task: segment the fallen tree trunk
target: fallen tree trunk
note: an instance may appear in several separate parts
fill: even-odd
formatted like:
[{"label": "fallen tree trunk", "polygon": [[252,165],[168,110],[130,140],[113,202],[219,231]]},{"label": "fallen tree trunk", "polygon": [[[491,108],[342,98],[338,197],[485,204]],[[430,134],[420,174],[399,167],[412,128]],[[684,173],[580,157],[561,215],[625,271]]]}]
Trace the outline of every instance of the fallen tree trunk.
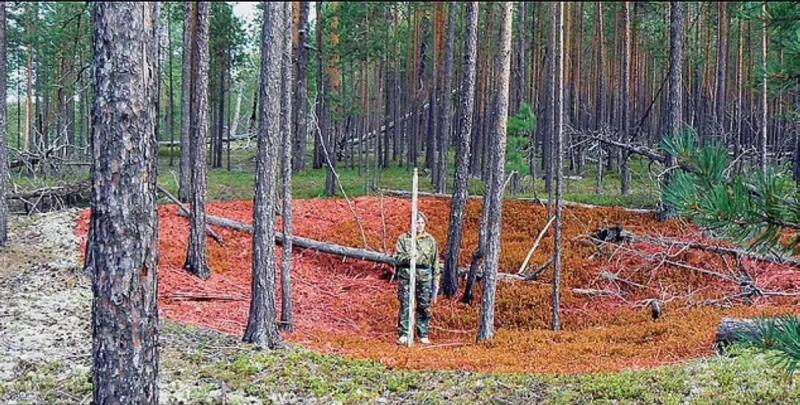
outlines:
[{"label": "fallen tree trunk", "polygon": [[[394,266],[397,264],[393,257],[376,251],[348,247],[295,236],[291,238],[293,247],[301,248],[353,259],[367,261]],[[225,228],[244,233],[253,233],[252,226],[236,221],[225,218],[215,216],[207,215],[206,218],[208,224]],[[517,281],[530,281],[524,277],[515,274],[507,273],[498,273],[497,277],[499,281],[504,281],[508,282]],[[282,246],[284,242],[284,235],[280,232],[276,232],[275,242]],[[188,213],[182,211],[178,214],[183,217],[188,217]],[[460,268],[458,274],[466,274],[466,269]]]},{"label": "fallen tree trunk", "polygon": [[[649,214],[657,212],[649,209],[642,209],[622,207],[612,207],[600,206],[568,201],[564,201],[564,206],[575,208],[595,209],[606,208],[614,208],[623,210],[629,212],[643,214]],[[378,191],[388,195],[404,198],[410,198],[411,193],[403,190],[379,189]],[[547,205],[547,200],[545,199],[525,197],[507,197],[506,200],[523,201],[531,202],[543,205]],[[426,192],[418,192],[418,195],[422,197],[441,198],[451,198],[452,194],[446,194]],[[483,197],[479,195],[471,195],[467,198],[474,199],[482,199]]]},{"label": "fallen tree trunk", "polygon": [[725,318],[720,322],[715,339],[715,348],[720,354],[729,346],[735,343],[741,343],[762,337],[763,329],[760,325],[763,320],[727,318]]},{"label": "fallen tree trunk", "polygon": [[[157,190],[166,196],[170,200],[178,206],[181,213],[188,217],[190,216],[190,211],[174,196],[168,191],[162,187],[157,185]],[[224,246],[224,240],[206,224],[206,233],[214,239],[219,245]]]},{"label": "fallen tree trunk", "polygon": [[715,339],[715,347],[718,353],[723,353],[728,346],[737,343],[757,342],[763,338],[765,334],[772,333],[772,326],[776,326],[780,328],[787,326],[785,322],[797,323],[797,318],[790,316],[780,317],[749,319],[725,318],[720,322]]},{"label": "fallen tree trunk", "polygon": [[22,191],[8,194],[6,198],[12,206],[21,207],[23,212],[27,214],[52,210],[57,210],[72,206],[78,205],[89,201],[91,194],[91,183],[87,181],[76,183],[35,189]]},{"label": "fallen tree trunk", "polygon": [[[396,262],[393,257],[379,252],[363,249],[353,248],[329,243],[321,242],[301,237],[293,236],[291,239],[293,246],[298,248],[314,250],[322,253],[326,253],[353,259],[368,261],[395,266]],[[216,216],[207,215],[206,219],[208,224],[225,228],[245,233],[252,233],[253,229],[251,225]],[[284,241],[284,234],[276,231],[275,242],[282,246]],[[188,213],[182,211],[178,214],[184,217],[188,217]]]}]

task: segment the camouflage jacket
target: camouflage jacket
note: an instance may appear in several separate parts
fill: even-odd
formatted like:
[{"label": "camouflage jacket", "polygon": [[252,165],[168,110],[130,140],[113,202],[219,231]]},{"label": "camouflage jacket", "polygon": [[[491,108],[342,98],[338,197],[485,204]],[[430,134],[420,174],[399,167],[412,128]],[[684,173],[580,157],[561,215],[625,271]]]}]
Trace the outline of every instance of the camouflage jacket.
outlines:
[{"label": "camouflage jacket", "polygon": [[[417,258],[416,262],[417,266],[432,268],[432,274],[435,278],[440,272],[440,266],[438,258],[439,255],[437,241],[428,233],[422,233],[417,235],[417,241],[416,245],[417,253]],[[411,239],[410,233],[406,233],[399,238],[396,244],[394,258],[397,262],[398,266],[398,277],[408,279],[408,267],[410,263]]]}]

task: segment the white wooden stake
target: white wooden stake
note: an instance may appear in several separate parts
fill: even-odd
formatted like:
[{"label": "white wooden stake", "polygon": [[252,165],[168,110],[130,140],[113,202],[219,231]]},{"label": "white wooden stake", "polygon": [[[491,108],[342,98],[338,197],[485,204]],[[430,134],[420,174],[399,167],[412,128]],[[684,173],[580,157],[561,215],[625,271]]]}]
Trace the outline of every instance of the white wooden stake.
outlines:
[{"label": "white wooden stake", "polygon": [[409,332],[408,347],[413,346],[415,326],[415,295],[416,271],[417,249],[416,243],[417,231],[417,209],[418,187],[418,169],[414,168],[412,184],[412,204],[411,227],[411,236],[409,276],[410,280],[409,285],[410,290],[409,299],[408,317],[409,323]]}]

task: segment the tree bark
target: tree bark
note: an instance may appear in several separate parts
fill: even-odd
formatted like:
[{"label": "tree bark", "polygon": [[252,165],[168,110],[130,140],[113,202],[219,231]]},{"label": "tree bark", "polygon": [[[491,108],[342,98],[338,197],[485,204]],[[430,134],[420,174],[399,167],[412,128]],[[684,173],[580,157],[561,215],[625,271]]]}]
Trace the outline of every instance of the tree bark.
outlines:
[{"label": "tree bark", "polygon": [[[679,135],[683,128],[683,109],[682,94],[683,88],[682,69],[682,3],[678,1],[671,1],[670,48],[670,61],[668,77],[669,85],[669,89],[666,112],[667,120],[667,136],[671,137]],[[677,214],[675,208],[664,204],[660,216],[661,219],[667,219],[674,218]],[[666,155],[665,166],[669,168],[676,164],[675,156]],[[671,180],[671,175],[668,171],[665,177],[665,184],[668,185]]]},{"label": "tree bark", "polygon": [[[554,21],[556,25],[557,43],[557,53],[554,88],[556,102],[554,106],[555,110],[554,155],[555,185],[555,200],[554,249],[553,265],[554,271],[553,282],[552,329],[556,331],[560,330],[560,290],[562,263],[561,252],[563,190],[563,170],[564,94],[564,2],[560,2],[556,5]],[[628,8],[628,1],[624,8]]]},{"label": "tree bark", "polygon": [[[716,115],[716,132],[725,134],[726,122],[725,116],[726,112],[727,68],[728,45],[727,40],[728,35],[727,31],[728,23],[727,11],[728,5],[725,1],[718,3],[718,27],[717,76],[716,101],[715,117]],[[722,145],[727,145],[727,137],[723,137]]]},{"label": "tree bark", "polygon": [[428,117],[427,137],[425,146],[426,152],[425,167],[431,171],[431,179],[434,189],[438,188],[438,181],[437,177],[439,173],[437,163],[438,159],[439,113],[440,115],[438,98],[440,91],[439,75],[438,75],[440,60],[442,56],[439,47],[439,39],[442,35],[444,21],[443,8],[443,3],[436,3],[435,8],[433,30],[432,63],[431,67],[429,100],[430,106]]},{"label": "tree bark", "polygon": [[283,135],[282,154],[283,200],[282,208],[283,230],[283,249],[281,275],[281,329],[289,332],[293,331],[293,311],[291,275],[292,267],[292,173],[293,146],[292,139],[295,134],[292,130],[292,75],[293,66],[292,59],[292,2],[283,3],[286,26],[283,30],[283,39],[281,93],[281,131]]},{"label": "tree bark", "polygon": [[207,279],[212,275],[208,262],[208,249],[205,231],[206,227],[205,210],[207,187],[207,162],[208,114],[209,110],[208,93],[209,61],[209,24],[210,2],[199,2],[193,8],[192,25],[193,29],[192,62],[190,77],[191,83],[191,115],[190,130],[191,142],[190,149],[192,190],[190,204],[192,213],[189,242],[186,261],[184,267],[188,272],[203,279]]},{"label": "tree bark", "polygon": [[503,188],[505,177],[505,157],[509,94],[511,51],[512,13],[512,2],[504,2],[502,6],[502,23],[500,35],[500,46],[497,63],[497,92],[495,100],[496,104],[493,133],[495,139],[493,145],[492,174],[492,181],[490,185],[490,206],[483,209],[489,209],[488,234],[481,306],[480,325],[478,335],[478,341],[485,341],[494,338],[495,293],[501,246],[500,239],[502,224],[503,198]]},{"label": "tree bark", "polygon": [[173,44],[171,28],[171,19],[169,15],[167,17],[167,41],[168,61],[168,82],[169,104],[168,108],[169,114],[170,150],[169,165],[172,168],[174,164],[174,146],[175,124],[174,90],[173,71],[173,53],[172,44]]},{"label": "tree bark", "polygon": [[38,11],[37,3],[28,3],[26,9],[26,30],[29,40],[27,44],[26,85],[26,135],[25,148],[31,150],[35,147],[34,136],[34,113],[33,92],[34,88],[33,79],[33,40],[35,33],[33,26],[33,21]]},{"label": "tree bark", "polygon": [[185,5],[185,11],[183,41],[182,80],[181,102],[182,106],[180,149],[180,163],[179,170],[180,176],[179,197],[182,202],[186,202],[190,201],[192,193],[191,132],[191,97],[192,91],[191,74],[193,61],[192,57],[195,27],[195,19],[194,19],[196,4],[195,2],[187,2]]},{"label": "tree bark", "polygon": [[275,250],[275,204],[277,191],[276,176],[278,153],[279,134],[281,129],[280,117],[281,77],[282,53],[284,49],[281,39],[285,16],[283,10],[283,4],[267,2],[264,7],[261,79],[261,96],[258,138],[258,150],[256,158],[256,187],[254,199],[253,224],[253,259],[252,294],[248,322],[243,340],[254,344],[261,349],[272,349],[280,345],[280,338],[276,321],[275,277],[276,273]]},{"label": "tree bark", "polygon": [[[439,126],[440,131],[438,169],[436,192],[445,193],[446,191],[448,176],[448,154],[452,124],[452,95],[454,44],[457,4],[456,2],[450,2],[448,6],[448,17],[445,50],[444,82],[441,95],[442,99],[441,111],[439,115],[441,123]],[[467,155],[456,155],[465,157]]]},{"label": "tree bark", "polygon": [[305,169],[305,156],[308,130],[307,126],[308,118],[308,75],[309,53],[308,49],[309,27],[308,21],[309,17],[310,1],[299,1],[297,6],[299,7],[299,20],[295,29],[298,35],[297,42],[294,53],[295,57],[295,62],[294,66],[296,86],[294,90],[293,112],[294,122],[293,170],[297,172]]},{"label": "tree bark", "polygon": [[555,103],[554,80],[555,76],[556,42],[556,35],[554,18],[555,14],[555,4],[550,4],[551,12],[550,34],[548,40],[547,63],[547,77],[545,94],[546,98],[544,120],[545,125],[542,157],[545,170],[545,186],[548,197],[548,214],[550,214],[551,203],[553,200],[553,140],[555,129],[554,107]]},{"label": "tree bark", "polygon": [[223,152],[223,141],[225,130],[225,111],[226,87],[225,73],[228,68],[225,59],[224,52],[220,52],[218,58],[220,61],[218,64],[219,73],[218,82],[218,110],[216,116],[217,125],[216,126],[216,134],[213,151],[212,167],[217,168],[222,168]]},{"label": "tree bark", "polygon": [[477,30],[479,2],[470,2],[467,7],[466,26],[466,38],[463,67],[463,76],[461,86],[459,128],[456,141],[456,168],[453,197],[451,203],[451,213],[444,269],[443,286],[443,294],[447,297],[453,297],[457,293],[458,285],[457,272],[463,234],[464,213],[466,208],[469,171],[470,144],[472,129],[472,118],[474,106],[474,95],[476,68]]},{"label": "tree bark", "polygon": [[762,16],[763,20],[762,27],[762,47],[761,51],[762,67],[761,92],[761,124],[760,149],[760,168],[762,173],[766,178],[768,170],[768,158],[767,154],[768,146],[768,103],[767,70],[768,43],[767,20],[767,4],[765,1],[762,6]]},{"label": "tree bark", "polygon": [[[595,131],[602,131],[606,129],[607,122],[606,119],[606,81],[604,27],[603,3],[598,1],[597,6],[598,17],[597,15],[597,36],[598,46],[597,50],[598,58],[598,77],[597,81],[598,87],[596,96],[597,104],[595,115]],[[603,194],[603,165],[604,161],[603,154],[604,149],[602,145],[598,144],[597,165],[595,192],[597,194]]]},{"label": "tree bark", "polygon": [[[6,85],[7,85],[7,58],[6,51],[7,47],[6,38],[6,6],[3,2],[0,6],[0,246],[5,246],[8,239],[7,225],[8,219],[8,207],[6,199],[7,189],[7,179],[9,174],[8,161],[8,131]],[[22,113],[18,109],[17,114]]]},{"label": "tree bark", "polygon": [[794,179],[798,186],[800,186],[800,77],[796,78],[795,93],[795,114],[797,114],[795,120],[795,128],[793,169]]},{"label": "tree bark", "polygon": [[[620,116],[621,120],[621,137],[622,141],[628,143],[632,141],[630,131],[630,124],[631,104],[630,83],[631,77],[630,73],[631,57],[631,29],[630,2],[625,1],[622,8],[623,30],[623,43],[621,69],[621,112]],[[630,153],[623,150],[621,154],[620,165],[621,189],[621,195],[627,195],[630,193],[630,175],[628,166]]]},{"label": "tree bark", "polygon": [[325,88],[323,56],[324,51],[323,36],[323,24],[322,1],[317,1],[315,5],[316,15],[316,43],[317,70],[316,83],[316,88],[317,92],[316,97],[315,113],[316,117],[316,127],[314,132],[323,132],[314,137],[314,157],[313,168],[318,169],[323,167],[325,156],[324,158],[322,143],[327,135],[325,130]]},{"label": "tree bark", "polygon": [[157,163],[157,144],[155,135],[157,52],[156,27],[158,3],[136,2],[94,2],[93,32],[94,40],[94,144],[93,185],[90,250],[93,275],[93,403],[158,403],[158,314],[157,307],[158,223],[156,193]]}]

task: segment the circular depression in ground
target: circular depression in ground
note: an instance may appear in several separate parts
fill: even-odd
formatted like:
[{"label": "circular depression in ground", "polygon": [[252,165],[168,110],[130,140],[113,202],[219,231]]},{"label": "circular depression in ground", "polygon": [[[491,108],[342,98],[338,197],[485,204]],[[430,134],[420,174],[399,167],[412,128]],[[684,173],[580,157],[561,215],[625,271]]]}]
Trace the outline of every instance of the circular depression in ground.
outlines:
[{"label": "circular depression in ground", "polygon": [[[497,337],[489,343],[475,344],[480,296],[471,307],[455,300],[441,299],[435,304],[431,334],[433,346],[409,348],[395,346],[397,313],[396,286],[389,281],[389,267],[301,250],[294,251],[293,287],[295,330],[284,338],[321,352],[377,361],[397,368],[529,373],[533,372],[564,373],[608,372],[655,367],[710,355],[718,322],[725,316],[748,317],[797,312],[798,298],[757,298],[751,305],[729,304],[723,298],[736,294],[738,284],[667,263],[663,259],[726,274],[736,270],[735,263],[709,253],[636,243],[625,249],[609,246],[602,248],[582,241],[580,236],[614,224],[641,235],[707,242],[698,229],[682,221],[658,222],[653,214],[637,213],[617,208],[566,208],[564,218],[564,263],[562,289],[562,332],[549,331],[552,289],[549,269],[535,282],[499,282],[496,307]],[[209,239],[209,257],[213,275],[205,282],[183,272],[188,236],[188,220],[177,215],[177,206],[164,206],[159,209],[160,225],[159,306],[162,317],[239,336],[246,326],[251,288],[251,235],[214,227],[224,240],[224,247]],[[345,200],[295,200],[293,210],[295,235],[363,249],[361,232]],[[516,273],[540,230],[548,222],[547,209],[532,202],[508,201],[504,208],[500,271]],[[391,252],[397,237],[407,230],[411,204],[406,199],[363,197],[353,201],[370,249]],[[799,290],[800,283],[795,269],[746,261],[747,270],[760,287],[769,290]],[[421,199],[420,207],[429,217],[429,229],[444,252],[449,218],[449,199]],[[460,262],[466,267],[477,242],[481,208],[478,199],[468,203]],[[252,202],[210,203],[208,213],[246,223],[252,223]],[[552,236],[546,236],[532,258],[530,268],[546,263],[553,250]],[[642,304],[653,297],[666,301],[665,315],[656,323]],[[85,211],[78,220],[77,233],[85,244],[89,214]],[[589,296],[573,293],[573,289],[615,291],[615,296]],[[616,274],[621,280],[609,280],[607,274]]]}]

